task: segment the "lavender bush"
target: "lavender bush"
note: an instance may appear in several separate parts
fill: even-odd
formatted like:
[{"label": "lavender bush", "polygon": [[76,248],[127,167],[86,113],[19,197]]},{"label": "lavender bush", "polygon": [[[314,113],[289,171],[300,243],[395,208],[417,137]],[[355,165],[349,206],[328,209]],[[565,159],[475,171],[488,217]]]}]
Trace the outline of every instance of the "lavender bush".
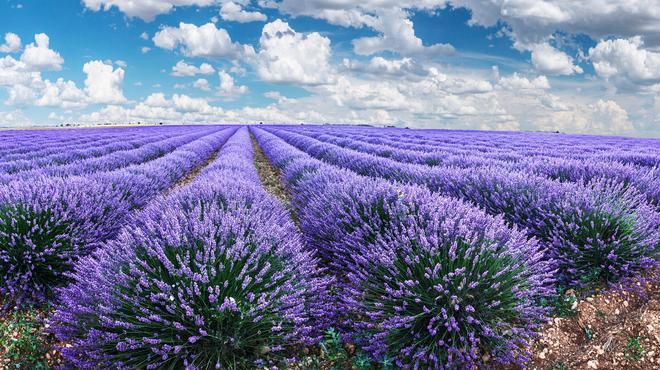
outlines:
[{"label": "lavender bush", "polygon": [[14,182],[0,187],[0,293],[4,296],[5,305],[42,302],[51,292],[51,287],[62,283],[63,275],[77,258],[90,252],[104,240],[114,235],[120,227],[129,206],[122,198],[121,190],[109,183],[77,178],[72,178],[67,180],[44,178],[28,182]]}]

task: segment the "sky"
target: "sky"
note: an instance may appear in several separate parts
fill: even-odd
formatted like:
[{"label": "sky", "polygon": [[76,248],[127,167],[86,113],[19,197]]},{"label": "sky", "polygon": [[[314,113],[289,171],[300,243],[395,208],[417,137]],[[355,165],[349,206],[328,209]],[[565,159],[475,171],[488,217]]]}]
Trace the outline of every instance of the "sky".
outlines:
[{"label": "sky", "polygon": [[67,123],[86,124],[142,122],[147,123],[352,123],[454,129],[554,131],[589,134],[660,137],[660,0],[279,0],[0,0],[0,126],[18,127]]}]

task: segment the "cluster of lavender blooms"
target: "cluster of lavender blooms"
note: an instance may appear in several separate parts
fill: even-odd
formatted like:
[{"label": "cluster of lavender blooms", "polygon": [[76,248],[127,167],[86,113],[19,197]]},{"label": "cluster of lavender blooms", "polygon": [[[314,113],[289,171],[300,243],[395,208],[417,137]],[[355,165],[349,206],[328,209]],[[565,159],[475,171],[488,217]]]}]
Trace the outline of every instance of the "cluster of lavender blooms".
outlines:
[{"label": "cluster of lavender blooms", "polygon": [[154,160],[122,168],[114,171],[93,173],[89,176],[53,177],[39,177],[26,180],[18,179],[0,186],[0,291],[3,307],[8,308],[18,305],[43,303],[51,294],[52,288],[66,283],[64,276],[79,258],[90,253],[104,241],[114,237],[131,215],[132,210],[145,204],[159,193],[172,185],[214,153],[236,129],[215,130],[211,134],[174,149],[168,154]]},{"label": "cluster of lavender blooms", "polygon": [[296,228],[283,205],[263,189],[253,163],[253,152],[247,128],[240,128],[225,144],[214,161],[193,182],[151,202],[112,240],[78,263],[72,277],[74,282],[59,291],[60,301],[51,324],[57,337],[70,345],[62,351],[68,365],[80,368],[184,368],[188,369],[229,368],[252,368],[266,366],[285,366],[288,348],[317,343],[324,327],[324,319],[330,278],[322,277],[312,252],[304,250]]},{"label": "cluster of lavender blooms", "polygon": [[524,232],[507,227],[501,217],[494,217],[460,200],[444,197],[417,186],[409,186],[363,177],[316,160],[268,132],[254,128],[253,133],[268,158],[282,171],[283,179],[290,188],[307,247],[318,251],[323,265],[338,277],[335,301],[342,315],[337,319],[346,336],[360,345],[375,359],[394,358],[398,367],[406,368],[444,368],[493,366],[497,364],[521,364],[528,360],[527,348],[536,328],[545,318],[548,309],[539,302],[553,294],[553,264],[544,258],[544,252],[534,239],[528,239]]},{"label": "cluster of lavender blooms", "polygon": [[[530,236],[537,237],[547,249],[548,257],[558,263],[560,284],[571,286],[583,286],[588,282],[599,280],[614,281],[656,264],[660,257],[660,233],[658,212],[634,186],[627,186],[619,181],[596,178],[589,182],[562,182],[520,171],[504,170],[496,166],[469,168],[421,165],[405,163],[328,143],[286,130],[270,128],[271,132],[301,150],[328,163],[348,169],[361,175],[409,184],[424,185],[434,192],[469,201],[493,215],[501,215],[508,223],[525,229]],[[653,187],[658,189],[660,182],[655,181]]]}]

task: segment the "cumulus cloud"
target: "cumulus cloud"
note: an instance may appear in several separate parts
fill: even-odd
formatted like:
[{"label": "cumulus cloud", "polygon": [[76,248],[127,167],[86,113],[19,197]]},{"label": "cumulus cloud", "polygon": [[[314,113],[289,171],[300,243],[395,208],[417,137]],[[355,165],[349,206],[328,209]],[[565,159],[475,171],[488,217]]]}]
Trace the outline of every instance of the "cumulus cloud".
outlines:
[{"label": "cumulus cloud", "polygon": [[267,16],[261,12],[251,11],[247,11],[243,9],[242,5],[231,1],[223,4],[220,10],[220,15],[223,20],[228,21],[232,21],[241,23],[245,23],[259,21],[267,21]]},{"label": "cumulus cloud", "polygon": [[103,104],[121,104],[127,101],[123,94],[122,85],[124,77],[124,70],[121,68],[113,69],[112,65],[106,64],[99,60],[94,60],[84,64],[83,71],[87,76],[85,83],[85,89],[91,102]]},{"label": "cumulus cloud", "polygon": [[0,111],[0,127],[25,127],[34,126],[35,124],[31,119],[25,116],[23,112],[19,110],[7,112]]},{"label": "cumulus cloud", "polygon": [[11,53],[19,51],[21,47],[21,40],[19,36],[11,32],[5,33],[4,40],[5,40],[4,44],[0,45],[0,52],[5,53]]},{"label": "cumulus cloud", "polygon": [[72,108],[81,108],[87,106],[87,98],[84,92],[76,86],[76,84],[72,81],[65,81],[63,78],[59,78],[53,83],[48,80],[45,80],[41,94],[43,95],[34,103],[38,106],[59,107],[67,109]]},{"label": "cumulus cloud", "polygon": [[228,73],[221,69],[218,74],[220,83],[219,88],[219,94],[224,97],[231,98],[246,93],[248,90],[247,86],[240,85],[236,85],[233,77]]},{"label": "cumulus cloud", "polygon": [[577,1],[555,0],[499,0],[485,1],[463,0],[451,0],[452,6],[468,8],[471,12],[471,24],[489,27],[497,25],[498,21],[505,21],[511,28],[511,35],[521,46],[544,42],[557,30],[570,34],[586,34],[595,39],[600,39],[610,35],[629,37],[642,34],[649,35],[649,42],[655,46],[660,46],[660,2],[644,0],[591,0]]},{"label": "cumulus cloud", "polygon": [[629,135],[634,132],[634,127],[629,118],[627,111],[617,103],[611,100],[604,100],[600,99],[592,104],[572,107],[573,109],[554,112],[540,117],[537,123],[538,127],[542,129],[555,131],[556,130],[569,133],[591,133]]},{"label": "cumulus cloud", "polygon": [[0,86],[7,86],[27,84],[33,76],[38,73],[30,73],[27,65],[23,62],[15,59],[8,55],[0,59]]},{"label": "cumulus cloud", "polygon": [[155,34],[153,38],[154,44],[162,49],[173,50],[179,46],[180,50],[185,56],[192,57],[222,58],[235,59],[245,56],[250,56],[254,54],[254,49],[250,46],[232,42],[231,37],[225,29],[219,29],[212,23],[208,23],[199,27],[193,24],[189,24],[181,22],[178,27],[165,27]]},{"label": "cumulus cloud", "polygon": [[389,51],[396,52],[402,55],[445,55],[454,53],[454,47],[448,44],[437,44],[425,46],[420,38],[415,35],[413,23],[402,9],[393,8],[393,9],[380,11],[377,18],[376,18],[368,24],[380,34],[374,37],[365,37],[356,39],[352,41],[355,53],[361,55],[369,55],[383,51]]},{"label": "cumulus cloud", "polygon": [[59,71],[64,61],[60,54],[49,48],[49,37],[43,33],[34,35],[35,43],[31,43],[26,46],[20,59],[29,68],[36,70],[52,70]]},{"label": "cumulus cloud", "polygon": [[551,87],[547,77],[542,75],[538,76],[533,79],[529,79],[520,75],[516,72],[508,77],[501,77],[498,82],[498,86],[504,89],[509,90],[547,90]]},{"label": "cumulus cloud", "polygon": [[144,99],[143,104],[144,104],[150,107],[166,107],[170,104],[163,93],[153,93],[148,96],[148,97]]},{"label": "cumulus cloud", "polygon": [[427,0],[421,1],[403,0],[395,2],[378,0],[348,1],[337,0],[333,1],[321,0],[308,0],[304,1],[294,0],[283,0],[280,2],[273,2],[272,6],[278,8],[281,12],[295,16],[307,16],[328,21],[329,23],[346,27],[356,27],[369,26],[378,21],[378,14],[376,13],[396,9],[404,9],[431,10],[446,5],[446,0]]},{"label": "cumulus cloud", "polygon": [[376,76],[383,75],[387,75],[403,77],[407,78],[418,79],[429,74],[428,73],[427,69],[409,57],[398,59],[388,59],[378,56],[370,59],[368,63],[348,59],[344,58],[341,65],[346,69],[350,71],[371,74]]},{"label": "cumulus cloud", "polygon": [[581,67],[576,65],[571,57],[565,53],[553,47],[548,42],[531,45],[530,47],[532,54],[531,61],[537,71],[552,75],[564,75],[581,74],[583,71]]},{"label": "cumulus cloud", "polygon": [[179,77],[187,77],[194,76],[198,74],[202,74],[206,75],[214,73],[215,69],[211,65],[207,63],[202,63],[199,67],[185,63],[185,61],[181,60],[176,65],[172,67],[172,71],[171,75]]},{"label": "cumulus cloud", "polygon": [[199,79],[198,79],[193,83],[193,87],[205,91],[210,91],[211,89],[210,85],[208,80],[201,78]]},{"label": "cumulus cloud", "polygon": [[649,86],[660,84],[660,52],[653,52],[644,48],[644,43],[641,37],[635,37],[628,39],[620,39],[602,40],[594,47],[589,50],[589,58],[593,63],[596,73],[603,78],[610,79],[619,84],[628,86],[632,85]]},{"label": "cumulus cloud", "polygon": [[259,43],[260,48],[255,66],[257,73],[261,79],[269,82],[309,84],[321,84],[330,82],[333,74],[329,61],[331,53],[330,40],[316,32],[305,34],[299,33],[292,29],[287,23],[279,19],[264,26]]},{"label": "cumulus cloud", "polygon": [[89,9],[93,11],[98,11],[102,10],[107,11],[114,7],[125,14],[129,17],[137,17],[147,21],[152,21],[157,15],[169,13],[175,6],[207,6],[212,5],[217,2],[214,0],[142,0],[138,1],[134,0],[83,0],[83,4]]},{"label": "cumulus cloud", "polygon": [[41,73],[32,69],[23,62],[13,59],[10,55],[0,59],[0,86],[5,86],[7,90],[8,98],[5,102],[6,105],[31,105],[64,108],[81,108],[87,106],[87,97],[83,91],[79,89],[73,81],[67,81],[60,77],[54,82],[42,79]]}]

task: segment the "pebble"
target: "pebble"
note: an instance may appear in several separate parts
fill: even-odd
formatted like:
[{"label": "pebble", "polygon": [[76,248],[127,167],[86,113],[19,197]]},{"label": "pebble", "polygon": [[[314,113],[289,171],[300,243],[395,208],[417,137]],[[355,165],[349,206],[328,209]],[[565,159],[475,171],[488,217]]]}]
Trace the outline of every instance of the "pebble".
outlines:
[{"label": "pebble", "polygon": [[628,301],[624,301],[623,304],[625,307],[628,307],[629,304]]},{"label": "pebble", "polygon": [[588,360],[587,366],[590,368],[597,369],[598,367],[598,360],[590,360],[589,362]]},{"label": "pebble", "polygon": [[616,309],[615,310],[615,314],[618,315],[620,314],[620,312],[618,308]]},{"label": "pebble", "polygon": [[588,297],[585,299],[589,302],[593,302],[594,300],[594,298],[592,297]]}]

